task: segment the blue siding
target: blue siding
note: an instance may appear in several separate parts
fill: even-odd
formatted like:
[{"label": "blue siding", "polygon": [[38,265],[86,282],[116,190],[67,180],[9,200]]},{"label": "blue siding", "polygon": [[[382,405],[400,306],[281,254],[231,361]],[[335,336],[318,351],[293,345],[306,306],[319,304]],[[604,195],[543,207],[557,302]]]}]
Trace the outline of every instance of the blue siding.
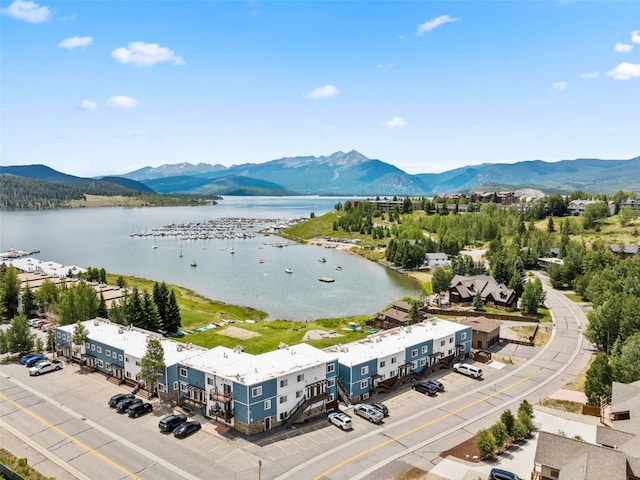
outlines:
[{"label": "blue siding", "polygon": [[471,350],[472,330],[471,326],[464,329],[456,332],[455,337],[455,345],[463,345],[464,347],[461,353],[469,354]]},{"label": "blue siding", "polygon": [[[351,387],[351,396],[358,396],[370,392],[371,384],[370,380],[371,376],[377,373],[377,369],[378,359],[376,358],[359,364],[352,367],[352,375],[353,375]],[[360,383],[365,380],[367,380],[367,385],[363,388]],[[362,367],[366,367],[366,374],[362,373]]]}]

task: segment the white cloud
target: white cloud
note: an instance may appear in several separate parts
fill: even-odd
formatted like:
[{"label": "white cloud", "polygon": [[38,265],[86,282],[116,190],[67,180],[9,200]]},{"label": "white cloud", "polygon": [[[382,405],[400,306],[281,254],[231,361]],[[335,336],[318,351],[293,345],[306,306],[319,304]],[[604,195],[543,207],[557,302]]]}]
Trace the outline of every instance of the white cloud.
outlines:
[{"label": "white cloud", "polygon": [[405,120],[395,115],[392,119],[384,123],[384,127],[385,126],[389,128],[401,128],[407,126],[408,124]]},{"label": "white cloud", "polygon": [[631,51],[633,48],[633,46],[629,44],[626,44],[618,42],[613,49],[617,52],[623,53],[627,53]]},{"label": "white cloud", "polygon": [[132,108],[136,106],[139,102],[132,98],[124,96],[114,96],[107,101],[107,105],[114,107],[125,108]]},{"label": "white cloud", "polygon": [[16,0],[6,8],[1,10],[3,14],[19,20],[23,20],[32,23],[41,23],[50,20],[51,14],[49,8],[45,6],[41,6],[30,0]]},{"label": "white cloud", "polygon": [[61,48],[71,49],[79,47],[84,47],[93,44],[93,40],[92,37],[82,37],[76,36],[72,37],[62,40],[57,46]]},{"label": "white cloud", "polygon": [[335,86],[328,84],[321,87],[319,87],[310,92],[305,93],[304,95],[311,98],[315,100],[329,98],[338,95],[339,91]]},{"label": "white cloud", "polygon": [[606,75],[613,78],[617,80],[628,80],[632,78],[636,78],[640,77],[640,64],[633,64],[626,62],[624,62],[614,67],[614,69],[606,73]]},{"label": "white cloud", "polygon": [[553,88],[557,90],[563,90],[567,88],[568,86],[568,82],[564,81],[560,81],[552,84]]},{"label": "white cloud", "polygon": [[94,102],[89,100],[83,100],[80,105],[80,109],[92,111],[98,109],[98,105]]},{"label": "white cloud", "polygon": [[636,30],[631,32],[631,41],[634,43],[640,43],[640,30]]},{"label": "white cloud", "polygon": [[583,79],[591,79],[596,78],[599,76],[599,72],[597,71],[593,72],[585,73],[578,75]]},{"label": "white cloud", "polygon": [[184,64],[182,58],[169,49],[154,43],[147,43],[139,41],[129,43],[128,47],[121,47],[114,50],[111,55],[114,59],[120,63],[127,64],[131,64],[139,66],[151,66],[157,63],[167,62],[171,62],[175,65],[180,65]]},{"label": "white cloud", "polygon": [[416,35],[421,36],[444,24],[458,21],[459,20],[448,15],[442,15],[426,22],[420,25],[417,30]]}]

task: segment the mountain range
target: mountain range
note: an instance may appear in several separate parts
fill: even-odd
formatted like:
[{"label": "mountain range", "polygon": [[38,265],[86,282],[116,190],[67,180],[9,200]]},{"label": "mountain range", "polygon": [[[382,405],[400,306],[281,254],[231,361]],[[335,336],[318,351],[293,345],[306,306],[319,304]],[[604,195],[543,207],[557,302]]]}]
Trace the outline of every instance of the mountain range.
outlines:
[{"label": "mountain range", "polygon": [[179,163],[144,168],[121,175],[89,179],[63,174],[43,165],[36,165],[0,167],[0,173],[59,183],[80,184],[89,180],[111,183],[133,191],[197,195],[276,195],[405,196],[431,196],[447,193],[463,193],[481,190],[490,191],[527,188],[541,190],[546,193],[569,193],[576,190],[583,190],[593,193],[613,193],[619,190],[640,192],[640,156],[626,160],[579,159],[548,162],[537,160],[505,164],[484,164],[459,168],[440,173],[409,174],[392,165],[376,159],[369,159],[355,150],[320,157],[308,156],[282,158],[258,164],[248,163],[226,167],[222,165]]}]

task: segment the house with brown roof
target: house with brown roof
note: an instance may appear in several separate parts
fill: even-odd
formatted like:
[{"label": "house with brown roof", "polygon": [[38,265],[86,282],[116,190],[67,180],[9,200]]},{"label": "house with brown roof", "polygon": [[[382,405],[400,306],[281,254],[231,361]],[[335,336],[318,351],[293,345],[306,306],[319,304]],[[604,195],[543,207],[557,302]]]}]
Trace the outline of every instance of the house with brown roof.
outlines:
[{"label": "house with brown roof", "polygon": [[378,316],[376,320],[376,326],[381,329],[388,329],[406,325],[409,321],[409,313],[412,307],[408,302],[400,301],[395,301],[390,308]]},{"label": "house with brown roof", "polygon": [[449,292],[450,303],[465,306],[471,306],[475,295],[479,292],[484,304],[491,307],[509,311],[516,310],[517,306],[518,295],[516,291],[496,282],[492,276],[488,275],[465,276],[459,275],[455,275],[450,283]]},{"label": "house with brown roof", "polygon": [[478,317],[472,317],[466,318],[460,323],[472,327],[472,348],[481,349],[479,350],[486,349],[500,341],[500,322],[488,318],[483,316]]},{"label": "house with brown roof", "polygon": [[602,419],[610,426],[600,425],[596,431],[596,445],[546,432],[539,433],[531,480],[597,480],[601,479],[616,480],[640,480],[640,381],[629,384],[613,382],[611,404],[604,402]]}]

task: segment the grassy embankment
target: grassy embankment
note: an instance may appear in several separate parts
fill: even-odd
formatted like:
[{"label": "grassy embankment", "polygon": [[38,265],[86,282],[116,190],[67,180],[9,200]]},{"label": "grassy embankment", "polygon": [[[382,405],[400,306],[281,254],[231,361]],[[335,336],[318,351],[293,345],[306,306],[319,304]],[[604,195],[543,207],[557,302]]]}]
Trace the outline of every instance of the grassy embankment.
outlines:
[{"label": "grassy embankment", "polygon": [[[366,337],[368,330],[363,324],[372,317],[363,316],[334,319],[320,319],[306,323],[282,320],[270,321],[263,321],[268,315],[264,312],[248,307],[237,306],[206,298],[188,289],[174,285],[168,285],[175,293],[181,314],[182,330],[189,330],[194,332],[176,340],[211,348],[217,346],[224,346],[232,348],[240,344],[246,352],[256,354],[277,349],[280,343],[291,345],[302,343],[307,331],[318,330],[327,332],[335,331],[338,336],[306,341],[310,344],[319,348],[323,348],[340,343],[347,343]],[[124,280],[130,288],[135,286],[142,290],[153,291],[154,281],[125,275]],[[195,332],[197,328],[206,326],[212,323],[219,323],[225,320],[235,322],[222,327],[201,332]],[[364,327],[359,331],[354,331],[347,328],[350,323],[355,323]],[[246,331],[246,335],[229,335],[236,327]],[[109,274],[107,278],[108,284],[115,284],[118,275]]]}]

